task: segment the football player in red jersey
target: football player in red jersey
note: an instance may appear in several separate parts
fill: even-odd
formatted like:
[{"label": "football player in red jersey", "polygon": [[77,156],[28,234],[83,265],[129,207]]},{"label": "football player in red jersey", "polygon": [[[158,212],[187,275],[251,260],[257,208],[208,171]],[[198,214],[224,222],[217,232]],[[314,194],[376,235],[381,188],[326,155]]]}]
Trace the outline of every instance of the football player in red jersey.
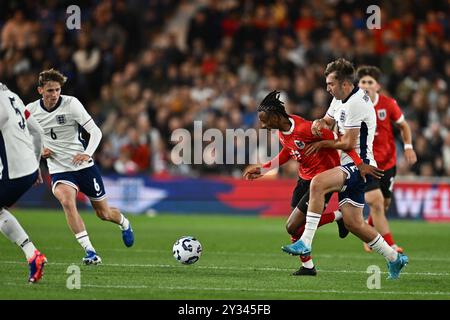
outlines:
[{"label": "football player in red jersey", "polygon": [[[317,174],[339,165],[340,161],[338,152],[334,149],[321,149],[316,153],[309,155],[305,155],[305,149],[310,143],[321,140],[334,140],[338,138],[337,134],[327,129],[322,129],[319,136],[313,134],[311,128],[313,123],[295,115],[287,115],[283,103],[279,98],[280,92],[272,91],[262,101],[258,109],[258,116],[263,129],[278,129],[279,139],[283,147],[279,154],[272,160],[262,165],[248,166],[244,172],[244,177],[249,180],[257,179],[269,171],[284,164],[290,159],[296,160],[299,164],[298,172],[299,178],[291,200],[291,206],[292,212],[286,223],[286,230],[291,236],[292,242],[296,242],[302,235],[305,227],[309,196],[309,188],[312,178]],[[339,228],[339,237],[344,238],[349,234],[342,221],[342,214],[338,211],[322,214],[319,226],[336,221]],[[311,256],[307,257],[300,257],[303,266],[292,275],[317,275]],[[326,203],[331,198],[332,192],[326,195]],[[351,155],[358,157],[354,149]]]},{"label": "football player in red jersey", "polygon": [[[394,180],[396,173],[396,148],[392,122],[400,129],[401,135],[404,145],[404,157],[409,165],[413,165],[417,160],[412,144],[411,130],[400,108],[395,100],[384,95],[378,93],[380,89],[379,80],[381,76],[381,72],[376,66],[360,66],[357,71],[357,77],[359,81],[359,87],[367,91],[370,98],[374,104],[377,118],[377,126],[373,146],[374,157],[379,168],[384,170],[384,175],[380,180],[374,179],[366,186],[365,200],[368,204],[370,208],[369,224],[375,227],[378,232],[382,235],[386,242],[399,252],[402,253],[403,249],[396,245],[392,235],[390,231],[388,222],[385,215],[390,205]],[[372,251],[364,242],[364,247],[367,252]]]}]

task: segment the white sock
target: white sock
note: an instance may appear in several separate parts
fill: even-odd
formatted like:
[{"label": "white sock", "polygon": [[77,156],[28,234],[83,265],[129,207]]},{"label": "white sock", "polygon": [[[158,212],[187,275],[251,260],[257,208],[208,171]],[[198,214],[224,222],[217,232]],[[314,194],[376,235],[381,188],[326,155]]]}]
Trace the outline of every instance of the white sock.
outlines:
[{"label": "white sock", "polygon": [[320,222],[321,214],[319,214],[308,211],[306,216],[306,220],[305,229],[301,239],[306,245],[310,247],[319,223]]},{"label": "white sock", "polygon": [[390,247],[379,233],[373,240],[368,243],[369,247],[384,256],[386,260],[393,262],[393,261],[397,260],[398,255],[397,251]]},{"label": "white sock", "polygon": [[96,252],[90,241],[87,231],[83,231],[75,235],[76,239],[86,252],[89,251],[91,251]]},{"label": "white sock", "polygon": [[25,254],[27,260],[29,260],[33,257],[36,250],[37,250],[33,243],[27,239],[25,242],[20,245],[21,248]]},{"label": "white sock", "polygon": [[342,217],[342,213],[338,210],[336,210],[335,212],[334,210],[335,217],[334,221],[336,221],[341,220],[343,216]]},{"label": "white sock", "polygon": [[33,243],[29,239],[28,235],[15,217],[6,209],[2,209],[0,212],[0,230],[2,234],[11,241],[17,244],[23,251],[28,261],[33,256],[36,249]]},{"label": "white sock", "polygon": [[309,260],[305,262],[302,262],[302,266],[306,268],[311,269],[314,267],[314,264],[312,259]]},{"label": "white sock", "polygon": [[122,230],[126,230],[128,229],[130,224],[128,219],[122,214],[121,213],[121,218],[120,227]]}]

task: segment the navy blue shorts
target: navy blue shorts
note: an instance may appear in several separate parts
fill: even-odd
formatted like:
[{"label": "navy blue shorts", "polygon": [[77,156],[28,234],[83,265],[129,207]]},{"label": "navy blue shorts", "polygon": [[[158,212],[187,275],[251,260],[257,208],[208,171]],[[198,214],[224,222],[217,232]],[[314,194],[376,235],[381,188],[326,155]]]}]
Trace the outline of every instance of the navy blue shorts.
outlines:
[{"label": "navy blue shorts", "polygon": [[[347,174],[347,178],[341,191],[338,195],[339,201],[339,207],[346,203],[348,203],[356,207],[364,208],[364,196],[366,187],[366,183],[361,176],[358,169],[354,164],[355,163],[351,163],[346,165],[338,167]],[[371,178],[368,176],[366,176],[367,183],[369,183]]]},{"label": "navy blue shorts", "polygon": [[23,194],[31,188],[36,181],[38,176],[38,169],[35,172],[27,176],[15,179],[7,180],[0,180],[0,208],[5,207],[9,207],[13,205]]},{"label": "navy blue shorts", "polygon": [[94,164],[93,166],[77,171],[63,172],[61,173],[51,174],[52,184],[52,188],[53,194],[55,188],[58,183],[62,183],[74,187],[78,191],[82,192],[88,197],[92,200],[97,201],[103,200],[106,196],[106,194],[102,178],[98,167]]}]

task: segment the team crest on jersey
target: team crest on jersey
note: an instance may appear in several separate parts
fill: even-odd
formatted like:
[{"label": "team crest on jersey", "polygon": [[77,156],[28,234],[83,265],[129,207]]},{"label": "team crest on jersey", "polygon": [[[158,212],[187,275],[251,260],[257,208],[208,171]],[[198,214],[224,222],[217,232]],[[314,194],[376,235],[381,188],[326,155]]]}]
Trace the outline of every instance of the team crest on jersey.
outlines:
[{"label": "team crest on jersey", "polygon": [[305,147],[305,143],[303,141],[295,140],[294,141],[295,145],[300,149],[304,149]]},{"label": "team crest on jersey", "polygon": [[364,92],[363,100],[367,103],[369,100],[368,92],[366,89]]},{"label": "team crest on jersey", "polygon": [[62,125],[66,123],[66,116],[64,115],[57,115],[56,118],[57,124]]},{"label": "team crest on jersey", "polygon": [[342,110],[340,116],[340,121],[341,123],[345,123],[345,112],[346,111]]},{"label": "team crest on jersey", "polygon": [[377,110],[378,118],[381,120],[385,120],[387,116],[387,114],[386,109],[379,109],[381,110]]}]

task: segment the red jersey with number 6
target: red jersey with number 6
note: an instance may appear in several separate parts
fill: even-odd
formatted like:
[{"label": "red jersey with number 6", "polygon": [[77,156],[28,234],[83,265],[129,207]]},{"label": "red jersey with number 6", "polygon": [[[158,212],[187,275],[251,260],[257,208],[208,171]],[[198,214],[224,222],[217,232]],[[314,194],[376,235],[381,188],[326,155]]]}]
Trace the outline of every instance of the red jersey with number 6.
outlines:
[{"label": "red jersey with number 6", "polygon": [[289,115],[291,123],[291,129],[287,132],[278,132],[279,139],[283,147],[278,156],[262,166],[265,168],[271,168],[280,166],[290,159],[294,159],[299,163],[298,174],[303,180],[310,180],[316,175],[322,172],[340,165],[340,158],[337,150],[325,148],[321,149],[316,153],[306,156],[305,151],[306,146],[311,143],[322,140],[333,140],[337,139],[337,134],[327,129],[323,129],[321,138],[311,133],[312,122],[295,115]]},{"label": "red jersey with number 6", "polygon": [[396,165],[396,148],[392,122],[400,123],[405,120],[402,112],[395,99],[393,99],[383,95],[377,95],[375,103],[375,109],[377,117],[377,124],[373,147],[374,157],[377,163],[378,167],[384,170],[388,170]]}]

